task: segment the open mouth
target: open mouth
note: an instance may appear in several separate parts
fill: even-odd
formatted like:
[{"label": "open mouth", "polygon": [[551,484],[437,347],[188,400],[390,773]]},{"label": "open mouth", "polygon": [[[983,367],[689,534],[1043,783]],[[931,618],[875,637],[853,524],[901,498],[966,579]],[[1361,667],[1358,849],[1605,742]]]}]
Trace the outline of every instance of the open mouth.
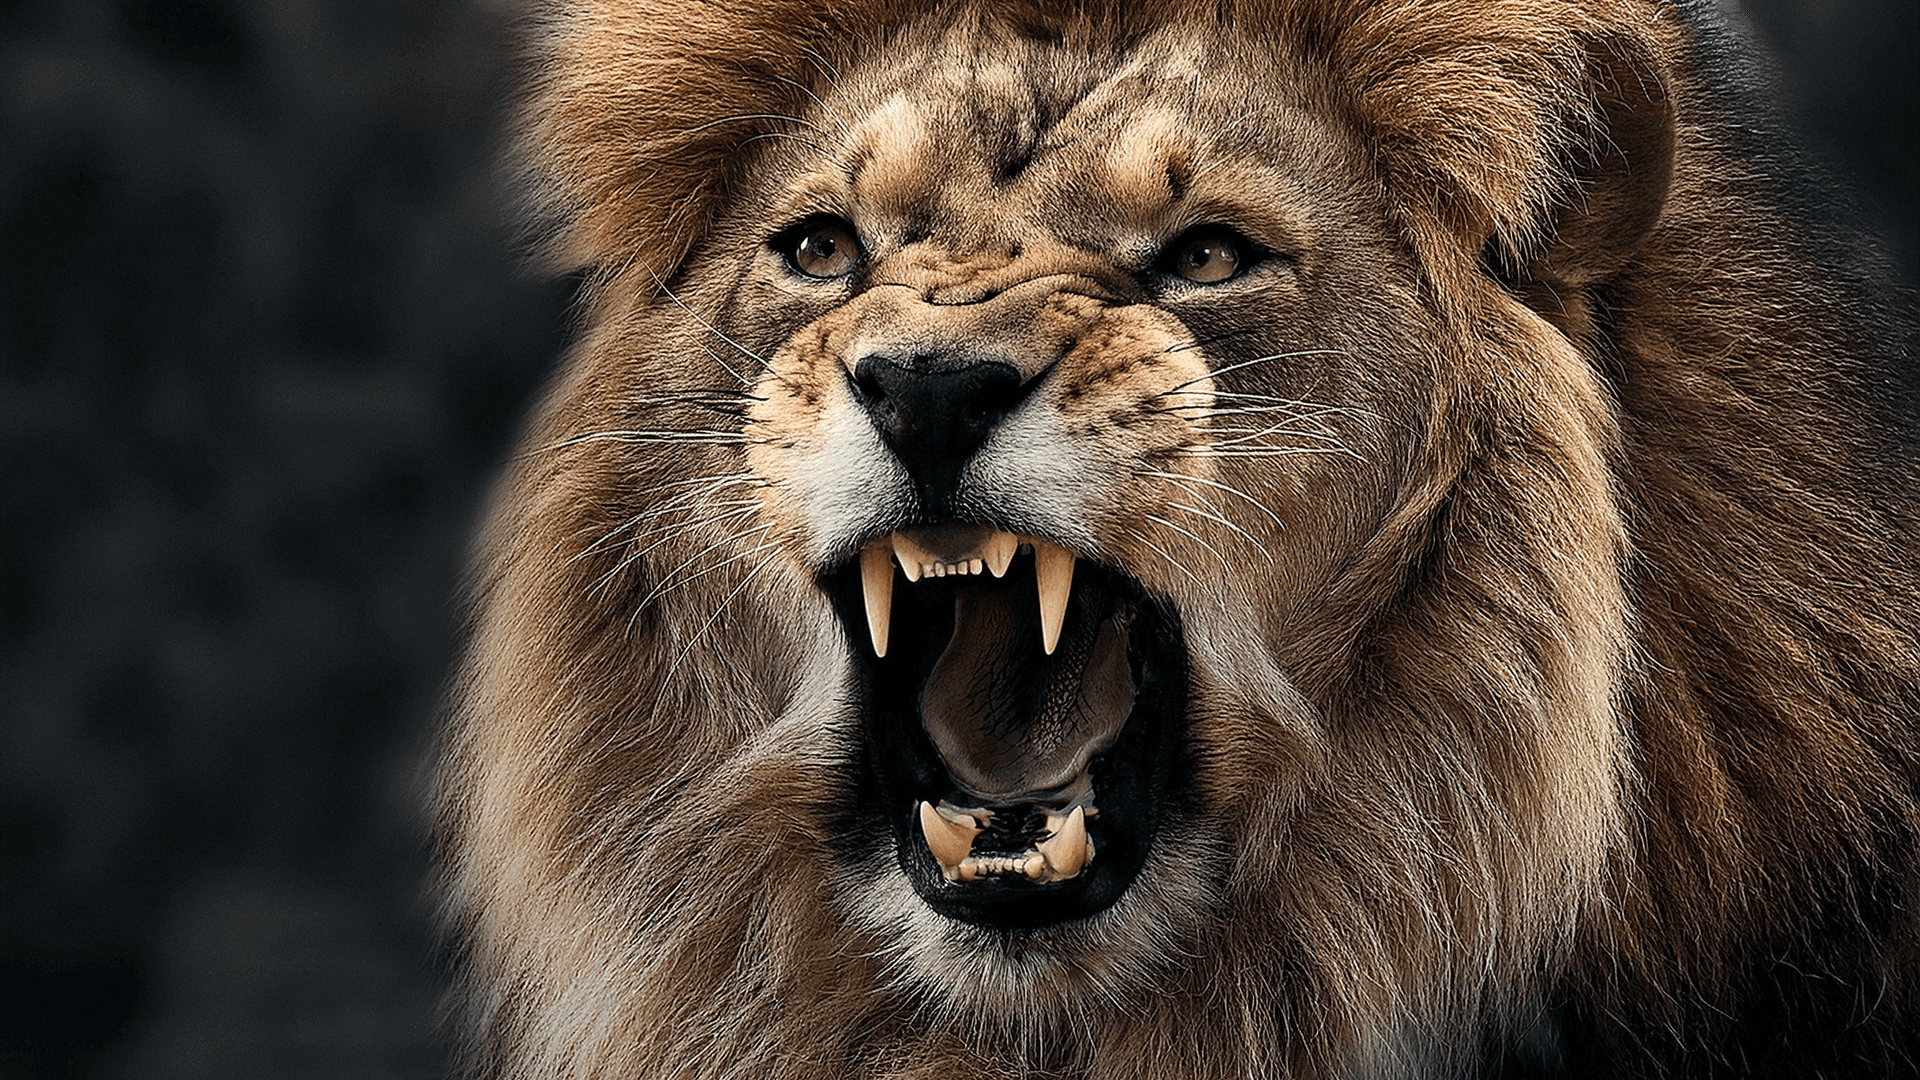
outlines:
[{"label": "open mouth", "polygon": [[844,823],[861,840],[891,842],[914,889],[937,911],[968,923],[1009,928],[1041,927],[1097,913],[1123,895],[1142,867],[1160,824],[1182,799],[1187,767],[1183,734],[1187,684],[1184,646],[1177,617],[1130,578],[1048,542],[975,524],[903,529],[868,543],[857,560],[823,578],[858,658],[864,739],[860,788]]}]

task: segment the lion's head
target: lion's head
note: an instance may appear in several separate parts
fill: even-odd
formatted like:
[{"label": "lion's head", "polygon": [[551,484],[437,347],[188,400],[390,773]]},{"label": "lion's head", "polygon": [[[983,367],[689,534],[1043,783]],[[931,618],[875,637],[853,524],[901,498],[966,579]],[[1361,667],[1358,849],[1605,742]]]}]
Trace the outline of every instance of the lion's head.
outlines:
[{"label": "lion's head", "polygon": [[494,517],[447,787],[453,870],[501,1068],[634,1076],[676,1061],[697,1075],[911,1075],[1042,1067],[1146,1077],[1425,1070],[1536,1027],[1588,921],[1605,917],[1636,845],[1635,611],[1617,384],[1619,284],[1642,272],[1675,192],[1687,30],[1657,5],[1299,3],[1051,12],[1043,5],[780,5],[739,14],[599,2],[558,5],[544,24],[527,140],[552,251],[591,272],[584,335],[515,465]]}]

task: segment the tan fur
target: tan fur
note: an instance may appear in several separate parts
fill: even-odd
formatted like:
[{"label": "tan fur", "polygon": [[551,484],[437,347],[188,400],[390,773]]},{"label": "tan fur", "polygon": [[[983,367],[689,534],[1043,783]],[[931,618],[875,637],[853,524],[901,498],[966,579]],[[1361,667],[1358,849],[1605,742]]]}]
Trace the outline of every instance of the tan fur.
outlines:
[{"label": "tan fur", "polygon": [[[1660,3],[1521,0],[1035,6],[774,1],[736,5],[554,0],[534,17],[522,165],[554,261],[589,272],[583,332],[499,488],[479,556],[470,647],[453,695],[439,800],[451,923],[463,948],[460,1008],[482,1076],[1211,1078],[1435,1075],[1540,1022],[1590,1034],[1568,1052],[1624,1068],[1711,1070],[1767,1020],[1752,987],[1790,970],[1858,989],[1842,1061],[1904,1068],[1915,1003],[1920,680],[1920,476],[1874,357],[1912,362],[1863,317],[1729,128],[1690,27]],[[991,342],[1027,375],[1053,363],[1048,402],[1088,464],[1033,500],[1076,507],[1067,541],[1171,600],[1187,633],[1202,814],[1161,837],[1140,882],[1108,912],[1017,952],[921,906],[881,851],[853,857],[831,841],[856,744],[846,640],[812,579],[861,540],[819,512],[868,463],[844,458],[848,359],[885,345]],[[1228,375],[1234,352],[1113,276],[1102,246],[1161,239],[1228,209],[1296,264],[1232,302],[1261,312],[1261,351],[1292,358]],[[851,200],[889,246],[871,289],[830,302],[759,270],[768,230]],[[1276,454],[1226,456],[1232,386],[1329,405],[1318,426],[1254,440]],[[1089,83],[1044,153],[1016,146],[1033,86],[1048,78]]]}]

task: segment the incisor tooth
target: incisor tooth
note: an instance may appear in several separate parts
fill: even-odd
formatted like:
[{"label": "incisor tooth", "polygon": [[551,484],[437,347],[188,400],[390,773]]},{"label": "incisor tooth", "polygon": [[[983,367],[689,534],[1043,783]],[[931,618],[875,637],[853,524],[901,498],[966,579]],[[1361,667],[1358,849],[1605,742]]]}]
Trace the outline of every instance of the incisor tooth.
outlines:
[{"label": "incisor tooth", "polygon": [[1059,879],[1071,878],[1080,872],[1092,857],[1090,838],[1086,830],[1084,808],[1077,805],[1052,834],[1038,844],[1038,850]]},{"label": "incisor tooth", "polygon": [[996,530],[981,548],[980,553],[987,567],[997,579],[1004,576],[1017,550],[1019,543],[1018,538],[1009,533]]},{"label": "incisor tooth", "polygon": [[1043,541],[1035,540],[1033,544],[1044,652],[1050,656],[1058,645],[1070,592],[1075,556],[1072,552]]},{"label": "incisor tooth", "polygon": [[885,657],[888,646],[890,623],[890,609],[893,584],[893,562],[889,548],[884,542],[876,542],[863,549],[861,556],[861,570],[866,613],[872,643],[876,656]]},{"label": "incisor tooth", "polygon": [[944,870],[954,870],[967,860],[974,839],[980,830],[951,822],[942,817],[930,803],[922,800],[919,805],[919,817],[923,835],[931,852]]}]

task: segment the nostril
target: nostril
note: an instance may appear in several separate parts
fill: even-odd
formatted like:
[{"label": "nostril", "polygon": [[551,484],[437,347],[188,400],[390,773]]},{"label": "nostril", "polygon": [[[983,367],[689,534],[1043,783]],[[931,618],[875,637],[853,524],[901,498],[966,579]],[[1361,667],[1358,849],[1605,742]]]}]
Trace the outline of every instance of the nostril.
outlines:
[{"label": "nostril", "polygon": [[886,392],[875,372],[869,358],[860,363],[850,378],[856,394],[865,404],[877,404],[886,398]]},{"label": "nostril", "polygon": [[1017,371],[1004,364],[983,365],[981,376],[964,408],[969,418],[982,421],[992,421],[1013,408],[1024,394],[1024,387]]}]

